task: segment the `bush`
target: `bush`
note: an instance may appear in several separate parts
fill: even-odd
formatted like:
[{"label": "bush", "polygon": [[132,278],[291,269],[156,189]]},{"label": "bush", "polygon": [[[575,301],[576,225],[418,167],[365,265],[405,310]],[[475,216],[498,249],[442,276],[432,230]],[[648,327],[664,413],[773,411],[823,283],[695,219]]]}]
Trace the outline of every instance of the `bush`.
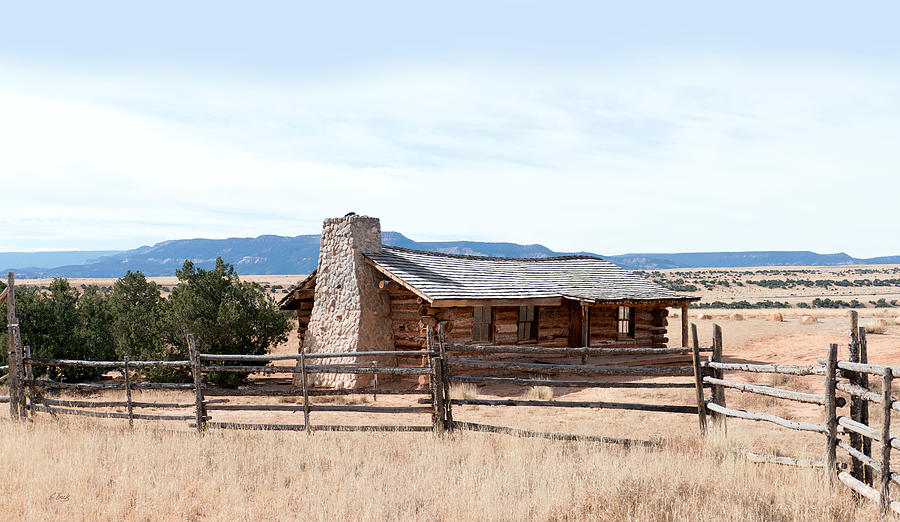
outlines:
[{"label": "bush", "polygon": [[[34,358],[58,358],[96,360],[109,360],[115,357],[114,343],[110,331],[110,315],[106,298],[95,286],[87,287],[81,294],[64,279],[54,279],[45,295],[37,286],[16,285],[16,313],[19,321],[23,346],[31,346]],[[104,369],[71,367],[47,368],[37,366],[33,368],[37,375],[47,374],[51,378],[66,381],[77,381],[95,379],[104,373]],[[3,347],[8,345],[7,335],[5,331],[0,338]],[[1,351],[5,362],[7,349]]]},{"label": "bush", "polygon": [[[109,307],[112,315],[111,328],[118,358],[128,356],[133,359],[142,360],[166,359],[166,349],[162,338],[161,321],[163,301],[158,286],[147,280],[141,272],[128,271],[125,276],[117,280],[109,297]],[[169,373],[158,369],[147,369],[144,374],[154,380],[165,377]]]},{"label": "bush", "polygon": [[[289,313],[278,309],[273,298],[265,292],[259,284],[240,281],[231,264],[226,264],[218,257],[214,270],[197,269],[192,262],[186,260],[181,270],[175,270],[181,284],[172,291],[163,308],[163,335],[167,345],[166,358],[187,359],[187,334],[193,333],[199,350],[204,353],[258,355],[263,355],[271,344],[286,341],[290,326]],[[208,380],[215,384],[234,386],[241,384],[246,378],[247,373],[233,372],[213,372],[208,375]],[[188,373],[185,368],[173,376],[187,379]]]}]

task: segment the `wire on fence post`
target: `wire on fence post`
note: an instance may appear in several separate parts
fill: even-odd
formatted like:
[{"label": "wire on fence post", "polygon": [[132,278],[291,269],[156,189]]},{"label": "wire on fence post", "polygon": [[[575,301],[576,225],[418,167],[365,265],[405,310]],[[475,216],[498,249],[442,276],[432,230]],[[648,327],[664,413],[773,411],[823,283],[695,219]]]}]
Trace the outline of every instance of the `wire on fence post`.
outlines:
[{"label": "wire on fence post", "polygon": [[311,429],[309,417],[310,417],[310,408],[308,390],[308,376],[306,366],[305,347],[301,346],[300,349],[301,383],[303,396],[304,429],[307,434],[311,434]]},{"label": "wire on fence post", "polygon": [[129,365],[129,356],[124,356],[123,368],[123,372],[126,395],[126,407],[128,418],[128,424],[130,429],[133,429],[133,413],[132,392]]},{"label": "wire on fence post", "polygon": [[836,476],[837,419],[836,412],[836,388],[837,344],[830,344],[829,349],[825,377],[825,422],[827,439],[826,444],[825,467],[826,479],[829,484],[833,483]]},{"label": "wire on fence post", "polygon": [[196,424],[198,433],[202,433],[205,429],[206,419],[206,413],[203,399],[201,363],[193,334],[188,334],[187,337],[190,361],[192,367],[193,381],[195,393],[196,413]]},{"label": "wire on fence post", "polygon": [[882,411],[883,418],[881,434],[881,447],[882,451],[881,458],[881,483],[880,487],[881,495],[881,506],[882,513],[886,515],[890,510],[890,494],[891,472],[890,468],[891,458],[890,429],[892,402],[892,398],[891,389],[893,377],[893,373],[891,367],[885,367],[883,371],[882,384]]},{"label": "wire on fence post", "polygon": [[703,387],[703,373],[700,363],[699,342],[696,324],[692,323],[691,330],[693,346],[692,355],[692,362],[694,371],[696,391],[696,397],[698,408],[698,414],[701,433],[706,435],[707,429],[706,409],[705,405]]}]

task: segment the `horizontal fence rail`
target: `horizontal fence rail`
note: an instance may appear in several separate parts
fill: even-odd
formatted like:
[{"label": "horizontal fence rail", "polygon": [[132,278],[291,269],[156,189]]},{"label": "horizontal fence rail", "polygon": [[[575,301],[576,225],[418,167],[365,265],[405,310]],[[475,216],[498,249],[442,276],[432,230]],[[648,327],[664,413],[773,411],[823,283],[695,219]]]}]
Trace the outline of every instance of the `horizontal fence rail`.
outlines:
[{"label": "horizontal fence rail", "polygon": [[621,382],[599,381],[575,380],[537,379],[505,377],[468,376],[450,375],[450,382],[481,384],[512,384],[522,386],[574,387],[593,388],[645,388],[649,389],[660,388],[694,388],[695,384],[691,382],[680,383],[662,382]]},{"label": "horizontal fence rail", "polygon": [[767,373],[802,376],[811,375],[825,375],[825,368],[821,366],[810,366],[788,365],[765,364],[726,363],[703,361],[700,366],[712,369],[730,371],[740,371],[758,373]]},{"label": "horizontal fence rail", "polygon": [[824,406],[826,398],[824,394],[817,394],[798,392],[765,385],[759,385],[719,379],[707,376],[703,378],[703,382],[712,385],[719,385],[728,388],[736,389],[740,391],[753,393],[778,398],[786,399],[804,403],[815,404]]},{"label": "horizontal fence rail", "polygon": [[613,409],[644,411],[697,414],[697,406],[662,405],[639,403],[626,403],[599,401],[554,401],[502,399],[451,399],[450,403],[454,405],[508,406],[548,407],[557,408],[580,408]]},{"label": "horizontal fence rail", "polygon": [[475,370],[488,369],[542,373],[556,373],[582,375],[607,376],[693,376],[693,369],[689,366],[656,367],[652,366],[616,366],[570,365],[533,363],[487,361],[456,359],[447,359],[447,365],[452,369],[464,369]]},{"label": "horizontal fence rail", "polygon": [[[25,358],[22,362],[27,365],[66,367],[105,368],[118,369],[126,366],[126,361],[100,361],[80,360]],[[127,364],[130,368],[156,368],[187,367],[191,365],[190,361],[129,361]]]},{"label": "horizontal fence rail", "polygon": [[[448,353],[485,354],[527,354],[569,356],[575,355],[598,356],[660,355],[671,354],[679,354],[686,355],[693,350],[689,347],[637,348],[570,347],[562,348],[520,345],[484,345],[446,344],[444,350]],[[709,352],[713,350],[709,347],[700,347],[700,352]]]},{"label": "horizontal fence rail", "polygon": [[299,360],[303,358],[307,359],[354,358],[400,355],[407,356],[426,356],[435,355],[434,352],[421,350],[386,350],[384,351],[333,352],[325,352],[301,354],[246,355],[226,354],[215,354],[203,353],[199,354],[200,360],[209,361],[228,361],[228,360],[249,362],[253,361],[264,362],[286,360]]},{"label": "horizontal fence rail", "polygon": [[710,410],[726,416],[748,420],[769,422],[787,428],[802,431],[808,431],[820,433],[826,433],[826,426],[788,420],[772,414],[764,413],[749,412],[745,410],[734,409],[720,406],[713,402],[707,400],[706,408]]}]

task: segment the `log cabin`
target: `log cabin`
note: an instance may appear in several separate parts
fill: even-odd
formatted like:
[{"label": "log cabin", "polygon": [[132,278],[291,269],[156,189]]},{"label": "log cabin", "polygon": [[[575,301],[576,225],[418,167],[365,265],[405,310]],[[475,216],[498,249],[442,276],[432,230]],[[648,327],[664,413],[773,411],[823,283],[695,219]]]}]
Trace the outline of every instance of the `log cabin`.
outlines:
[{"label": "log cabin", "polygon": [[[468,256],[420,251],[382,245],[379,219],[354,214],[324,221],[317,269],[294,288],[278,303],[283,310],[295,310],[302,348],[308,352],[361,352],[373,350],[421,350],[425,345],[426,326],[442,325],[449,342],[460,344],[529,344],[552,347],[667,347],[668,308],[680,308],[682,321],[680,346],[687,346],[687,307],[699,297],[686,296],[667,289],[600,258],[588,256],[573,256],[519,259]],[[366,385],[355,375],[326,375],[319,384],[350,387]]]}]

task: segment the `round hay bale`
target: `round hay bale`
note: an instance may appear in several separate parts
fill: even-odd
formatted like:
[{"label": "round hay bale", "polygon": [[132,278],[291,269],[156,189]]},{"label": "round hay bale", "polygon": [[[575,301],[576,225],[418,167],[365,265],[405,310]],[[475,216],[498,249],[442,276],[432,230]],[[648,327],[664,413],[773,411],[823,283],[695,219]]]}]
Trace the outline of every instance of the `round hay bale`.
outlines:
[{"label": "round hay bale", "polygon": [[735,321],[742,321],[744,320],[744,316],[742,314],[738,313],[734,313],[729,315],[729,319]]},{"label": "round hay bale", "polygon": [[804,316],[800,319],[801,324],[807,325],[819,323],[816,317],[806,315],[808,316]]},{"label": "round hay bale", "polygon": [[898,325],[900,325],[900,316],[899,316],[895,318],[894,322]]},{"label": "round hay bale", "polygon": [[885,328],[887,328],[888,324],[887,320],[885,319],[876,319],[874,323],[876,327]]},{"label": "round hay bale", "polygon": [[712,319],[712,315],[711,314],[703,313],[699,313],[697,317],[698,320],[710,320]]},{"label": "round hay bale", "polygon": [[783,322],[784,320],[783,314],[779,313],[775,313],[770,316],[770,320],[774,322]]}]

